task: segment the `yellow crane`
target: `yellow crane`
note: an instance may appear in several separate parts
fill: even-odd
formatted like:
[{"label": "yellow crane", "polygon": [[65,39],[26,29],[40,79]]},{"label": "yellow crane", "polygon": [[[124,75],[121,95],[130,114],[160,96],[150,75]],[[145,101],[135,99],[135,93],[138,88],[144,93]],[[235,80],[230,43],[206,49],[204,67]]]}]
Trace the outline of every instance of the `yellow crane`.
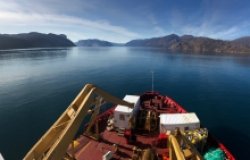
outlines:
[{"label": "yellow crane", "polygon": [[201,160],[203,159],[199,152],[197,150],[191,142],[184,136],[183,132],[178,129],[177,128],[174,134],[170,134],[169,138],[168,136],[168,140],[169,156],[170,160]]},{"label": "yellow crane", "polygon": [[94,123],[94,119],[98,114],[103,101],[110,102],[114,104],[126,105],[133,108],[134,104],[129,103],[113,96],[105,92],[99,88],[91,84],[87,84],[81,91],[69,106],[59,118],[42,137],[32,148],[29,152],[25,155],[24,160],[58,160],[63,158],[69,145],[72,141],[81,124],[81,123],[88,113],[92,113],[88,127],[86,131],[88,135],[90,129]]}]

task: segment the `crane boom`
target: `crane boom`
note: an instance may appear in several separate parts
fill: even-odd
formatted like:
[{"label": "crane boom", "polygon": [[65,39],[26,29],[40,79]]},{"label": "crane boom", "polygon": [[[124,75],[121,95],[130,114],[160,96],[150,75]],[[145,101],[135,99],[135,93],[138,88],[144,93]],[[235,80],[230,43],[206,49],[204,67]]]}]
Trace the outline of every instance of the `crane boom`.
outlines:
[{"label": "crane boom", "polygon": [[[184,135],[182,131],[177,130],[177,134],[171,134],[168,139],[169,156],[170,160],[184,160],[188,159],[197,160],[201,160],[203,159],[199,152],[197,150],[194,146]],[[183,150],[183,149],[184,145],[186,149]]]},{"label": "crane boom", "polygon": [[[88,113],[91,106],[96,105],[96,101],[95,96],[100,96],[102,100],[116,104],[125,105],[133,108],[133,104],[129,103],[111,95],[107,93],[101,89],[91,84],[87,84],[80,92],[70,105],[68,107],[57,120],[50,128],[42,137],[32,148],[26,155],[23,160],[57,160],[62,159],[69,145],[72,141],[81,124],[81,123]],[[94,124],[91,121],[90,124]],[[91,120],[93,119],[95,118],[91,118]],[[96,116],[96,114],[93,115]]]}]

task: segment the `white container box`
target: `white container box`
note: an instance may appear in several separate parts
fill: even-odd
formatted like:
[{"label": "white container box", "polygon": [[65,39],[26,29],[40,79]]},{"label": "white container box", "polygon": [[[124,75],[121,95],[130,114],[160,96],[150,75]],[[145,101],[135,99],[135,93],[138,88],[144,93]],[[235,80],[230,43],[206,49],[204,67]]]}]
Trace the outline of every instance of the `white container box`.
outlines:
[{"label": "white container box", "polygon": [[[133,114],[133,109],[135,108],[130,108],[127,106],[121,105],[117,105],[117,106],[114,111],[114,126],[118,128],[122,128],[129,129],[129,120]],[[128,102],[133,103],[136,105],[139,100],[140,97],[136,95],[127,95],[122,99]]]},{"label": "white container box", "polygon": [[160,114],[160,131],[161,133],[165,133],[168,131],[173,131],[177,128],[181,129],[179,130],[193,129],[200,128],[200,122],[196,114],[194,113],[176,113],[172,114],[172,113],[170,114]]}]

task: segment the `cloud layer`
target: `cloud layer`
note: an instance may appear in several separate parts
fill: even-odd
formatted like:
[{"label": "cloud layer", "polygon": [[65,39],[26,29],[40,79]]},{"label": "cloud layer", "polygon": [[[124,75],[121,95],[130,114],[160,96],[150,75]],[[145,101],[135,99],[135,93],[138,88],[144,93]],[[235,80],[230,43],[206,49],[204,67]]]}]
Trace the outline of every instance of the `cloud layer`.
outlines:
[{"label": "cloud layer", "polygon": [[[91,20],[86,18],[82,18],[77,16],[66,15],[60,14],[46,10],[48,12],[46,13],[44,12],[45,10],[41,10],[42,7],[40,5],[40,9],[36,10],[31,9],[27,10],[26,8],[21,6],[13,1],[11,2],[0,2],[0,19],[1,23],[0,28],[4,33],[14,33],[34,31],[45,32],[61,33],[65,33],[75,40],[83,38],[89,38],[100,37],[107,38],[104,36],[109,35],[109,37],[115,41],[126,41],[132,38],[140,37],[137,33],[130,31],[124,27],[116,25],[113,25],[108,21],[104,19],[96,20]],[[119,39],[116,39],[118,35]]]},{"label": "cloud layer", "polygon": [[250,21],[247,19],[250,14],[250,2],[244,0],[240,1],[232,0],[223,0],[219,1],[213,0],[198,0],[188,1],[184,0],[170,1],[166,1],[156,0],[153,2],[149,0],[139,1],[125,1],[109,0],[108,2],[101,0],[93,0],[89,1],[83,0],[74,0],[70,1],[62,0],[48,0],[40,1],[28,0],[24,1],[16,0],[10,0],[8,1],[0,0],[0,29],[2,33],[15,33],[37,31],[47,33],[62,33],[67,34],[69,38],[75,41],[88,38],[98,38],[116,42],[126,42],[132,39],[139,38],[146,38],[150,37],[163,36],[167,34],[176,33],[181,35],[186,34],[192,34],[198,36],[206,36],[221,39],[232,39],[250,34]]}]

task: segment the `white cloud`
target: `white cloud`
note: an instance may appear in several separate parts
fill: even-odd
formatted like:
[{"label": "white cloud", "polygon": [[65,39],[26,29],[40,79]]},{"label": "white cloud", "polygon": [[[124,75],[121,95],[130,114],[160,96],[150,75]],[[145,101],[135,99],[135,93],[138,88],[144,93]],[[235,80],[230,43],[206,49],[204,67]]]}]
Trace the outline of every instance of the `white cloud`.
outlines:
[{"label": "white cloud", "polygon": [[153,33],[152,37],[160,36],[164,36],[168,34],[170,34],[170,30],[166,31],[159,23],[157,19],[154,15],[154,14],[150,12],[147,17],[149,21],[149,22],[153,27]]},{"label": "white cloud", "polygon": [[178,34],[189,34],[197,36],[204,36],[217,39],[231,40],[245,35],[245,29],[249,27],[250,27],[250,23],[243,22],[239,24],[232,26],[227,26],[219,25],[206,21],[205,21],[199,25],[185,25],[179,29]]},{"label": "white cloud", "polygon": [[[57,32],[57,30],[66,30],[65,28],[70,29],[66,32],[72,32],[76,35],[82,35],[84,31],[89,30],[93,32],[98,33],[106,32],[112,35],[116,35],[116,40],[120,41],[119,40],[119,36],[121,41],[127,41],[131,39],[135,38],[139,36],[138,34],[127,29],[121,26],[113,25],[106,20],[97,20],[95,21],[84,18],[82,18],[66,15],[61,15],[53,12],[49,13],[43,13],[31,10],[27,11],[27,10],[16,3],[12,2],[6,3],[0,1],[0,19],[1,23],[0,25],[1,29],[6,28],[8,29],[11,25],[11,28],[18,28],[15,30],[19,30],[18,27],[22,27],[26,26],[31,28],[31,26],[36,27],[38,32],[39,32],[42,27],[45,31],[44,27],[47,28],[51,27],[52,28],[57,28],[56,30],[51,28],[51,32]],[[104,39],[111,40],[106,33],[107,37]],[[73,28],[78,28],[74,31],[70,30]],[[88,36],[84,38],[89,38]],[[99,38],[98,36],[94,38]],[[1,31],[4,32],[4,30]]]},{"label": "white cloud", "polygon": [[157,36],[162,36],[166,34],[166,31],[162,28],[158,26],[155,26],[154,28],[154,32],[155,31]]},{"label": "white cloud", "polygon": [[[166,13],[162,12],[161,17],[157,16],[149,6],[141,6],[136,9],[138,14],[133,14],[129,12],[119,11],[119,8],[111,7],[107,9],[100,8],[104,2],[93,0],[89,2],[86,0],[73,0],[69,1],[63,0],[44,0],[40,1],[28,0],[7,0],[9,1],[0,0],[0,33],[15,33],[35,31],[47,33],[64,33],[71,39],[75,41],[79,39],[94,38],[98,38],[116,42],[125,42],[132,39],[161,36],[173,33],[182,35],[185,34],[190,34],[198,36],[205,36],[222,39],[231,39],[250,33],[249,29],[250,25],[249,22],[236,22],[232,24],[226,23],[224,14],[221,14],[221,9],[217,7],[217,3],[215,4],[205,1],[202,4],[200,9],[194,11],[195,14],[188,14],[177,8],[169,8]],[[99,14],[107,11],[107,14],[101,15]],[[121,20],[117,20],[117,17],[121,18]],[[115,13],[115,17],[111,15]]]}]

